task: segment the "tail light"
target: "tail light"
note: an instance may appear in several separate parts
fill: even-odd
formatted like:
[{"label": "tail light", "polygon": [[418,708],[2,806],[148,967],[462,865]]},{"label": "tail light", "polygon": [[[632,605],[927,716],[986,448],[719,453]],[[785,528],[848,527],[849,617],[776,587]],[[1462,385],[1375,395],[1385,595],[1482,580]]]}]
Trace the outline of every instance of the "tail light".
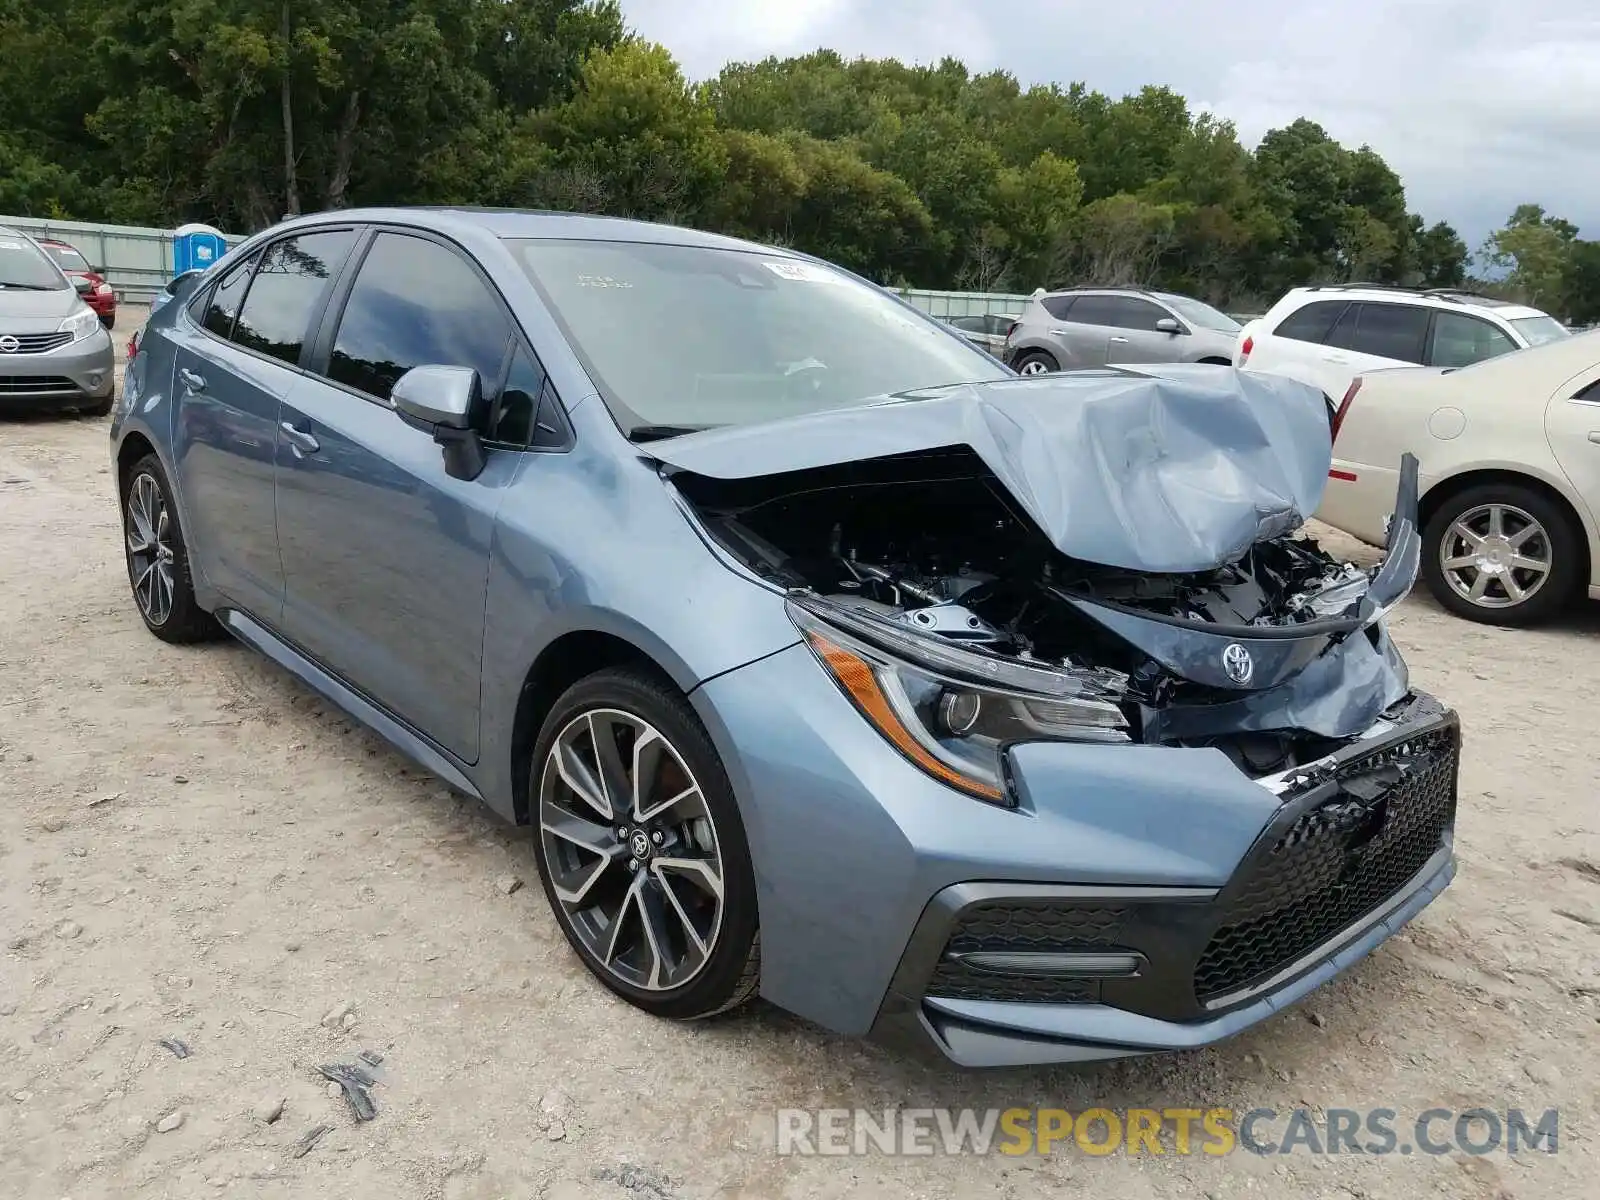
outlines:
[{"label": "tail light", "polygon": [[130,366],[138,354],[139,346],[139,338],[138,333],[136,330],[130,337],[127,346],[127,361]]},{"label": "tail light", "polygon": [[1009,345],[1021,321],[1012,321],[1009,325],[1005,337],[1005,343]]},{"label": "tail light", "polygon": [[1246,336],[1243,341],[1240,350],[1239,366],[1243,367],[1246,363],[1253,349],[1253,336]]},{"label": "tail light", "polygon": [[1330,430],[1331,440],[1336,440],[1351,405],[1361,388],[1362,384],[1362,378],[1358,376],[1350,384],[1342,400],[1332,415],[1330,423]]}]

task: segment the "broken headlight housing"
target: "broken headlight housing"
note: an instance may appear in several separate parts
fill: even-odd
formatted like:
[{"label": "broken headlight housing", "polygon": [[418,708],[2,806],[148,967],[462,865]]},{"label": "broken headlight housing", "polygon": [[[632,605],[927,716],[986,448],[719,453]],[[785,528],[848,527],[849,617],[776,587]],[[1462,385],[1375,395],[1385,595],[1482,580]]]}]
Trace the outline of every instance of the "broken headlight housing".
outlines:
[{"label": "broken headlight housing", "polygon": [[1115,672],[1033,665],[918,633],[871,612],[837,604],[809,594],[793,594],[788,601],[788,613],[825,670],[871,725],[908,759],[934,778],[975,798],[1008,807],[1016,806],[1004,775],[1003,758],[1007,746],[1026,741],[1128,742],[1127,719],[1118,704],[1127,680]]}]

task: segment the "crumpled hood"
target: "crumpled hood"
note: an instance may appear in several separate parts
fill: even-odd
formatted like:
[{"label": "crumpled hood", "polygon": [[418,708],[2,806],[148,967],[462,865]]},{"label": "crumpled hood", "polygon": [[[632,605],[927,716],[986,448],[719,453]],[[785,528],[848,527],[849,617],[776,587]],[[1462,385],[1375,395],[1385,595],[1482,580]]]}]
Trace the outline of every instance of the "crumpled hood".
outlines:
[{"label": "crumpled hood", "polygon": [[967,385],[759,424],[716,429],[646,444],[641,453],[671,468],[713,478],[741,479],[962,445],[975,452],[1060,552],[1081,561],[1142,572],[1185,573],[1234,562],[1255,542],[1295,530],[1319,506],[1332,457],[1327,412],[1321,393],[1294,381],[1211,365],[1178,365],[1071,372]]}]

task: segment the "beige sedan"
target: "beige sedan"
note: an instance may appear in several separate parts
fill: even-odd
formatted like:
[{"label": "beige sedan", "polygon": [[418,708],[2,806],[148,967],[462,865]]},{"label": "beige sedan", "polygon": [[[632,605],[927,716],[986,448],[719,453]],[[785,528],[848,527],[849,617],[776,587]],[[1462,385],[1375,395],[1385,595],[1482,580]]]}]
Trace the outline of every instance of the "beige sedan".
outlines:
[{"label": "beige sedan", "polygon": [[1394,510],[1400,458],[1408,450],[1419,458],[1424,579],[1445,607],[1470,620],[1503,625],[1529,624],[1550,616],[1581,590],[1600,597],[1600,331],[1519,351],[1459,369],[1409,368],[1376,371],[1356,378],[1335,416],[1333,462],[1318,518],[1377,546],[1384,544],[1386,518]]}]

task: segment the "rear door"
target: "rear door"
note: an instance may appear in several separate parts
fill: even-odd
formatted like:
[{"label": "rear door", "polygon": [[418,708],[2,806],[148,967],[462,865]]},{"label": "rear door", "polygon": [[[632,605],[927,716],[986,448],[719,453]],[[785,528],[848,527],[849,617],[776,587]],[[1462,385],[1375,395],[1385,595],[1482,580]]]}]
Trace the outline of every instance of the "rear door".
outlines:
[{"label": "rear door", "polygon": [[1582,516],[1591,532],[1600,518],[1600,365],[1596,365],[1563,384],[1551,398],[1546,415],[1546,428],[1550,446],[1561,468],[1589,510]]},{"label": "rear door", "polygon": [[1341,400],[1355,376],[1368,371],[1400,366],[1416,366],[1424,363],[1433,310],[1425,306],[1371,301],[1358,301],[1351,303],[1332,328],[1316,369],[1317,382],[1329,399],[1336,404]]},{"label": "rear door", "polygon": [[[465,762],[477,759],[484,613],[494,515],[521,455],[491,448],[485,471],[472,481],[447,475],[441,449],[428,434],[404,423],[389,405],[392,386],[408,368],[430,364],[470,366],[479,372],[491,413],[505,413],[508,398],[538,396],[543,380],[522,377],[506,388],[515,327],[500,296],[474,262],[458,248],[418,231],[378,230],[329,311],[310,377],[285,401],[277,468],[278,532],[285,574],[284,633],[313,658]],[[515,433],[526,443],[528,420]],[[479,431],[496,441],[499,429]]]}]

